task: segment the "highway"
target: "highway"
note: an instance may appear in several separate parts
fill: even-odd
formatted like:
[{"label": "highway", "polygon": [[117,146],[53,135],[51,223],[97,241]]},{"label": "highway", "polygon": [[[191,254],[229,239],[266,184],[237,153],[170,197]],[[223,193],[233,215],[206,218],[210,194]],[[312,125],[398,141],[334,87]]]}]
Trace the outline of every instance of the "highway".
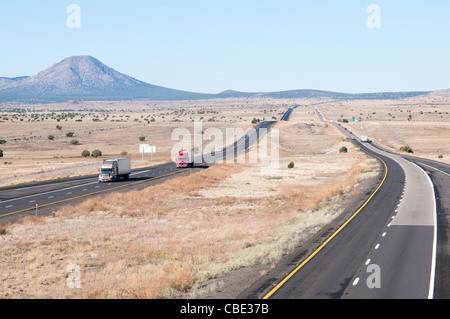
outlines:
[{"label": "highway", "polygon": [[[336,226],[328,226],[311,242],[287,256],[267,277],[258,281],[241,295],[251,298],[282,299],[430,299],[435,297],[435,279],[443,270],[436,265],[437,248],[436,205],[434,188],[432,182],[425,172],[417,165],[396,154],[391,154],[373,146],[369,143],[364,143],[340,125],[333,123],[337,128],[365,152],[377,159],[383,169],[378,187],[367,194],[364,202],[360,205],[352,205],[346,210],[349,217]],[[326,121],[318,109],[314,106],[318,116],[322,121]],[[445,293],[445,288],[441,288],[441,298]]]},{"label": "highway", "polygon": [[226,160],[230,161],[248,149],[261,138],[260,134],[265,134],[275,124],[274,120],[260,123],[241,137],[233,144],[223,149],[219,154],[205,154],[201,159],[197,159],[198,165],[190,169],[178,169],[174,163],[170,163],[132,170],[129,180],[105,183],[98,183],[98,176],[96,175],[25,184],[21,185],[0,188],[0,223],[11,223],[22,217],[29,215],[46,216],[64,205],[73,205],[92,197],[119,191],[127,191],[133,189],[141,189],[180,175],[193,173],[208,167],[218,160]]},{"label": "highway", "polygon": [[[378,184],[356,202],[346,207],[345,218],[323,229],[309,246],[301,247],[292,253],[271,272],[248,288],[240,297],[244,298],[287,299],[336,299],[340,298],[359,299],[404,299],[449,298],[448,280],[449,264],[449,184],[450,170],[448,165],[433,161],[390,153],[370,143],[362,143],[359,138],[336,123],[332,123],[359,148],[378,160],[381,168]],[[90,176],[9,187],[0,189],[0,223],[14,222],[17,218],[35,214],[36,208],[39,216],[48,214],[64,205],[72,205],[91,197],[118,191],[143,188],[183,174],[188,174],[205,168],[217,161],[233,159],[251,146],[277,122],[261,122],[250,132],[219,152],[207,155],[201,160],[201,164],[191,169],[177,169],[173,163],[133,170],[128,181],[98,184],[96,176]],[[295,107],[288,109],[280,120],[287,121]],[[313,106],[320,119],[326,121],[318,109]]]},{"label": "highway", "polygon": [[450,210],[450,165],[445,164],[435,161],[404,156],[425,170],[429,175],[435,188],[437,219],[437,236],[436,259],[436,269],[435,296],[436,299],[450,299]]},{"label": "highway", "polygon": [[142,185],[149,186],[153,184],[157,181],[162,181],[167,178],[182,174],[183,170],[176,169],[172,163],[132,171],[129,180],[125,181],[104,183],[98,183],[98,175],[83,178],[34,183],[11,187],[7,187],[0,189],[1,198],[0,207],[0,223],[14,222],[19,218],[28,215],[44,216],[64,205],[77,203],[90,197],[110,193],[116,191],[121,191],[135,189]]},{"label": "highway", "polygon": [[[435,230],[436,251],[435,270],[434,298],[439,299],[450,299],[450,238],[449,234],[450,230],[450,165],[440,162],[434,160],[426,159],[410,155],[404,155],[392,154],[395,156],[399,156],[411,163],[413,163],[422,169],[429,177],[434,189],[434,194],[436,206],[435,223],[437,230]],[[388,153],[386,149],[376,144],[371,145]],[[423,181],[424,185],[427,182]]]},{"label": "highway", "polygon": [[[427,175],[421,168],[397,155],[386,153],[366,143],[364,148],[377,154],[381,154],[393,160],[400,165],[405,174],[405,185],[402,191],[402,195],[394,211],[391,210],[392,214],[376,243],[377,249],[371,250],[351,280],[351,284],[344,292],[343,296],[347,298],[396,298],[417,299],[434,298],[434,293],[437,225],[436,220],[436,204],[433,184]],[[368,265],[376,265],[382,273],[380,287],[373,288],[368,282],[372,274],[368,269]]]},{"label": "highway", "polygon": [[288,121],[293,110],[297,108],[298,107],[300,106],[297,105],[289,108],[288,109],[283,115],[280,119],[280,121]]}]

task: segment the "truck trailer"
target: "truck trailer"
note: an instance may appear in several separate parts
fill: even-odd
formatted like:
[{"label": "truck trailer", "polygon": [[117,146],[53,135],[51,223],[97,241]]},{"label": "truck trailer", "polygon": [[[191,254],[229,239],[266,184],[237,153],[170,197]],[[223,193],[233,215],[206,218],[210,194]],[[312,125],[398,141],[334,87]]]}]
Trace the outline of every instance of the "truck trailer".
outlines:
[{"label": "truck trailer", "polygon": [[193,153],[190,151],[180,151],[178,154],[177,158],[176,167],[179,168],[186,168],[194,166],[194,160]]},{"label": "truck trailer", "polygon": [[101,168],[99,172],[99,182],[105,182],[114,181],[122,179],[127,180],[131,172],[131,160],[126,158],[120,158],[116,159],[103,160]]}]

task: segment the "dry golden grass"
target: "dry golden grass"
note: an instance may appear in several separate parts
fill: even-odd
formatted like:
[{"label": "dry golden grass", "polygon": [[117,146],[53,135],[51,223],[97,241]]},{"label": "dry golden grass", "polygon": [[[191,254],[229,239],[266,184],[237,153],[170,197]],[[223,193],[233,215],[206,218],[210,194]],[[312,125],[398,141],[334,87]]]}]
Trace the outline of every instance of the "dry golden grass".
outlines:
[{"label": "dry golden grass", "polygon": [[331,120],[350,119],[354,117],[358,122],[344,124],[351,130],[360,134],[369,136],[374,142],[378,143],[392,151],[400,153],[400,146],[410,146],[414,151],[414,155],[448,163],[450,163],[450,143],[447,142],[450,135],[450,102],[448,98],[441,98],[430,95],[401,100],[345,101],[332,102],[320,105],[319,108],[326,117]]},{"label": "dry golden grass", "polygon": [[[291,123],[280,124],[281,147],[280,168],[277,172],[265,172],[256,164],[217,164],[205,171],[178,177],[140,191],[133,191],[93,198],[75,206],[66,206],[45,219],[28,218],[21,224],[10,226],[0,238],[0,298],[173,298],[202,282],[233,270],[258,264],[273,265],[287,252],[329,223],[343,211],[341,200],[343,193],[357,192],[359,180],[376,172],[378,166],[343,141],[338,131],[314,120],[314,114],[305,109],[294,113]],[[69,289],[67,285],[67,265],[77,264],[81,271],[82,289]],[[348,146],[349,154],[338,154],[337,150],[343,144]],[[295,169],[288,169],[287,165],[293,159],[296,164]]]},{"label": "dry golden grass", "polygon": [[[347,187],[343,189],[337,182],[325,183],[312,188],[303,186],[289,187],[285,194],[258,198],[217,197],[212,200],[202,195],[202,190],[213,189],[234,175],[244,173],[242,166],[225,164],[216,165],[209,170],[167,181],[163,184],[140,191],[114,194],[98,199],[90,199],[74,207],[65,207],[43,222],[34,218],[27,218],[22,225],[13,225],[0,242],[2,255],[0,266],[6,270],[0,277],[5,297],[98,298],[172,298],[181,292],[185,292],[194,284],[231,270],[261,262],[274,263],[294,241],[303,238],[311,231],[330,221],[340,210],[333,198],[350,189],[360,178],[359,173],[368,165],[363,161],[357,163],[353,168],[340,174],[339,178]],[[73,262],[81,267],[82,289],[67,289],[65,268]],[[17,271],[22,276],[10,276]],[[320,201],[327,202],[321,208]]]},{"label": "dry golden grass", "polygon": [[[117,193],[100,198],[89,199],[77,206],[68,206],[64,207],[56,213],[56,216],[62,216],[71,217],[79,215],[85,215],[90,213],[99,211],[116,213],[122,216],[128,216],[135,217],[167,214],[172,207],[179,207],[188,196],[195,196],[195,191],[216,185],[222,180],[239,171],[239,166],[223,164],[214,167],[212,170],[204,171],[186,176],[181,176],[170,180],[160,185],[149,187],[141,191],[133,191],[125,193]],[[217,203],[225,205],[229,202],[230,198],[225,198]],[[138,207],[135,203],[139,203]]]},{"label": "dry golden grass", "polygon": [[340,194],[341,195],[353,189],[356,184],[362,179],[362,173],[367,172],[369,165],[366,161],[360,161],[349,170],[346,172],[339,174],[341,175],[339,179],[325,184],[312,185],[286,185],[285,187],[283,199],[286,201],[292,200],[301,212],[318,209],[320,204],[330,200],[335,196]]},{"label": "dry golden grass", "polygon": [[0,235],[2,235],[6,234],[7,230],[7,226],[2,224],[0,224]]},{"label": "dry golden grass", "polygon": [[[8,142],[0,146],[4,152],[0,172],[0,186],[39,180],[55,179],[63,177],[96,174],[101,159],[81,157],[81,151],[86,150],[91,152],[96,149],[101,149],[104,158],[130,157],[134,167],[146,166],[157,163],[171,162],[171,149],[178,141],[171,141],[172,131],[177,128],[186,128],[193,133],[193,121],[202,121],[203,129],[214,127],[224,130],[228,127],[247,129],[252,126],[251,122],[254,117],[278,118],[288,107],[285,101],[272,101],[261,99],[225,99],[221,100],[162,102],[136,101],[132,102],[88,102],[22,106],[28,111],[21,113],[10,111],[6,107],[0,114],[0,139],[4,139]],[[154,145],[157,151],[153,156],[153,163],[150,163],[150,155],[146,154],[143,164],[139,148],[142,143]],[[79,140],[79,145],[72,145],[68,142],[72,139],[65,136],[69,131],[74,133],[73,138]],[[57,117],[63,115],[67,116],[59,122]],[[140,135],[146,138],[144,142],[139,141]],[[48,135],[54,135],[53,141],[48,139]],[[61,130],[56,129],[57,125],[62,126]],[[127,151],[127,155],[120,154]],[[3,161],[10,163],[5,165]]]},{"label": "dry golden grass", "polygon": [[33,216],[29,215],[31,216],[26,216],[22,218],[18,221],[18,223],[27,224],[45,224],[46,218],[42,216]]}]

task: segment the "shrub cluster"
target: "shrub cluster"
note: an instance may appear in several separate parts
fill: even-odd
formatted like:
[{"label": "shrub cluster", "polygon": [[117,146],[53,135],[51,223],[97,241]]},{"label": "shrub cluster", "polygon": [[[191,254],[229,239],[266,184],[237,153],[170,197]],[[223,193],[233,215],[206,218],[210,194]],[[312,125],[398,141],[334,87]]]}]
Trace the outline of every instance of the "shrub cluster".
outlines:
[{"label": "shrub cluster", "polygon": [[92,153],[91,153],[87,150],[83,150],[81,154],[81,156],[86,157],[84,158],[91,156],[95,158],[102,156],[102,152],[101,151],[97,149],[97,150],[92,151]]},{"label": "shrub cluster", "polygon": [[408,146],[403,146],[400,148],[400,152],[401,151],[409,153],[414,153],[412,149]]}]

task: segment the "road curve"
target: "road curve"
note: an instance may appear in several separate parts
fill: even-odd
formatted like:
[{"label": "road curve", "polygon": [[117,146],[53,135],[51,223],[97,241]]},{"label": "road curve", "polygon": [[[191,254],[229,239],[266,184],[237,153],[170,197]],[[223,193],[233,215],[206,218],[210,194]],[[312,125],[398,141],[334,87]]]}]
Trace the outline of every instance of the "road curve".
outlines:
[{"label": "road curve", "polygon": [[[434,188],[436,203],[436,223],[437,227],[436,236],[436,266],[435,271],[434,294],[435,299],[450,299],[450,238],[449,234],[450,228],[450,165],[442,162],[410,155],[400,155],[406,160],[419,166],[430,178]],[[372,145],[387,152],[387,150],[376,144]]]},{"label": "road curve", "polygon": [[[367,143],[365,148],[393,159],[400,165],[405,173],[405,184],[400,201],[393,213],[390,221],[379,238],[374,249],[370,251],[361,267],[351,280],[351,285],[344,291],[343,298],[397,298],[416,299],[433,298],[434,292],[436,248],[436,209],[434,187],[430,179],[421,168],[397,155],[385,153]],[[375,269],[379,272],[380,278],[378,286],[374,284]]]},{"label": "road curve", "polygon": [[403,157],[421,167],[430,177],[435,188],[436,205],[437,215],[437,227],[436,262],[435,280],[434,299],[450,299],[450,209],[450,165],[437,161],[410,156],[403,155]]},{"label": "road curve", "polygon": [[[355,138],[355,142],[361,149],[375,157],[386,166],[385,178],[376,191],[356,214],[337,231],[331,235],[331,239],[306,258],[298,258],[299,265],[282,277],[268,279],[277,283],[271,291],[266,290],[264,298],[280,299],[297,298],[403,298],[414,299],[433,298],[436,248],[436,210],[433,184],[424,171],[414,164],[398,156],[384,152],[366,143],[362,143]],[[351,139],[352,134],[335,124],[345,134]]]},{"label": "road curve", "polygon": [[[404,173],[400,166],[394,161],[380,155],[379,160],[386,165],[383,173],[384,177],[381,184],[370,196],[370,200],[365,202],[363,207],[356,207],[350,219],[344,223],[332,233],[327,234],[327,239],[317,248],[298,260],[298,264],[287,273],[290,277],[286,280],[287,276],[269,279],[278,284],[271,291],[267,291],[263,294],[264,298],[279,299],[338,299],[342,297],[351,280],[358,271],[364,259],[374,247],[377,240],[393,214],[393,210],[401,196],[404,185]],[[304,255],[304,251],[298,251],[299,256]]]}]

